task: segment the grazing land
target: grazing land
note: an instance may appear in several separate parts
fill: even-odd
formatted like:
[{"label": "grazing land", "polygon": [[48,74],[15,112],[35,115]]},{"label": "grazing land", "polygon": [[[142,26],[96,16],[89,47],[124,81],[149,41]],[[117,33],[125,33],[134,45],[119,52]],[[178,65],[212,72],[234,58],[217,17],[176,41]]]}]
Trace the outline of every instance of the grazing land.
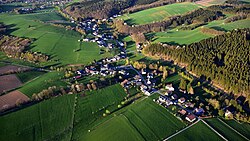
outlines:
[{"label": "grazing land", "polygon": [[44,74],[44,72],[34,71],[30,71],[26,72],[18,73],[16,75],[20,80],[22,83],[25,83],[43,74]]},{"label": "grazing land", "polygon": [[12,74],[10,75],[8,75],[0,76],[0,93],[2,93],[2,92],[10,90],[18,87],[22,85],[22,82],[15,76],[17,75]]},{"label": "grazing land", "polygon": [[132,25],[137,24],[135,25],[141,24],[145,24],[160,21],[168,19],[170,16],[179,15],[183,14],[188,12],[199,8],[199,5],[193,3],[189,3],[188,2],[184,3],[177,3],[159,7],[147,9],[145,10],[130,14],[126,14],[119,18],[126,20],[125,21],[130,25]]},{"label": "grazing land", "polygon": [[55,62],[53,63],[58,65],[77,64],[87,64],[91,62],[95,59],[98,60],[103,57],[107,57],[112,55],[107,53],[101,55],[99,54],[100,50],[96,43],[82,42],[82,43],[77,41],[82,38],[81,37],[80,33],[60,27],[57,27],[44,22],[55,20],[63,20],[63,18],[53,11],[49,13],[43,13],[23,14],[19,15],[1,14],[0,17],[0,22],[2,22],[10,27],[10,34],[20,37],[25,37],[35,39],[31,45],[30,50],[36,52],[40,52],[50,56],[50,58]]},{"label": "grazing land", "polygon": [[2,110],[16,106],[16,104],[28,101],[30,99],[25,95],[21,93],[22,92],[15,90],[17,91],[13,91],[7,94],[0,96],[0,111]]},{"label": "grazing land", "polygon": [[[153,102],[152,98],[147,98],[137,102],[123,109],[116,114],[120,114],[119,115],[95,127],[91,132],[86,135],[86,140],[97,140],[101,138],[109,140],[112,135],[115,135],[115,138],[111,138],[114,140],[126,140],[127,138],[131,138],[135,140],[160,140],[167,136],[168,136],[183,128],[185,124],[171,114],[164,108]],[[124,132],[120,132],[120,130],[116,130],[117,127],[113,125],[118,123],[121,123],[121,127],[118,127]],[[125,133],[134,132],[131,134],[125,134]],[[126,138],[123,137],[126,136]]]},{"label": "grazing land", "polygon": [[30,107],[5,115],[0,117],[0,123],[1,127],[0,131],[1,133],[0,140],[24,140],[28,141],[37,140],[69,140],[72,126],[74,103],[75,99],[75,95],[66,95],[59,97],[50,99],[34,105]]},{"label": "grazing land", "polygon": [[202,122],[200,120],[197,124],[182,132],[170,139],[170,141],[178,141],[182,140],[189,141],[209,141],[214,140],[218,141],[222,141],[224,140],[220,137],[208,127]]},{"label": "grazing land", "polygon": [[78,96],[76,111],[74,122],[74,126],[73,137],[75,139],[79,139],[84,140],[85,135],[88,131],[90,129],[95,125],[98,124],[98,120],[104,120],[103,114],[107,109],[111,112],[117,109],[117,107],[126,96],[126,94],[122,87],[121,88],[120,84],[116,84],[116,85],[109,86],[105,88],[95,91],[89,92],[82,95],[86,95],[84,96]]},{"label": "grazing land", "polygon": [[[180,30],[178,26],[177,28],[175,28],[165,32],[161,32],[151,33],[147,34],[148,38],[152,38],[150,39],[154,42],[159,42],[171,44],[175,45],[177,44],[181,45],[186,44],[190,44],[196,42],[198,42],[204,39],[206,39],[210,37],[214,37],[214,35],[202,33],[200,29],[203,27],[199,27],[193,30]],[[238,28],[249,28],[250,26],[250,19],[244,19],[246,20],[241,20],[229,23],[224,23],[224,20],[219,20],[210,22],[206,25],[203,26],[205,27],[212,28],[217,30],[228,31]]]},{"label": "grazing land", "polygon": [[217,119],[215,118],[211,119],[206,119],[206,122],[216,130],[227,139],[230,140],[244,141],[247,140],[234,131]]},{"label": "grazing land", "polygon": [[29,83],[24,84],[19,90],[20,91],[29,97],[31,97],[34,93],[38,93],[47,88],[53,86],[66,86],[66,83],[60,80],[62,75],[62,73],[58,72],[50,72],[45,74],[44,74],[39,77],[39,78],[29,82]]}]

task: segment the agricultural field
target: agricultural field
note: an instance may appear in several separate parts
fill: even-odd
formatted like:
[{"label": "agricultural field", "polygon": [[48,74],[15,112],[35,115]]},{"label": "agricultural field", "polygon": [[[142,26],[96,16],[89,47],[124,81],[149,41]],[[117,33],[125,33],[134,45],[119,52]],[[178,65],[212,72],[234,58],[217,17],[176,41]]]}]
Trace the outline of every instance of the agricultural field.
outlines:
[{"label": "agricultural field", "polygon": [[15,74],[9,74],[11,75],[6,75],[0,76],[0,81],[1,79],[0,84],[0,93],[2,93],[9,90],[16,88],[22,85],[22,82],[17,78]]},{"label": "agricultural field", "polygon": [[16,75],[22,83],[25,83],[39,76],[44,74],[44,72],[36,71],[29,71],[27,72],[17,73]]},{"label": "agricultural field", "polygon": [[246,139],[239,134],[233,130],[229,128],[229,127],[219,120],[215,118],[211,119],[206,119],[206,122],[216,130],[223,136],[227,139],[230,140],[244,141],[248,140]]},{"label": "agricultural field", "polygon": [[71,131],[72,127],[74,103],[75,99],[75,95],[66,95],[58,97],[47,100],[26,108],[0,117],[0,123],[1,127],[0,131],[1,133],[0,140],[11,140],[20,141],[24,140],[28,141],[37,140],[70,140]]},{"label": "agricultural field", "polygon": [[19,104],[27,101],[30,99],[25,95],[21,93],[22,92],[15,90],[17,91],[13,91],[7,94],[0,96],[0,111],[4,109],[10,108],[16,106],[16,104]]},{"label": "agricultural field", "polygon": [[[178,29],[181,27],[178,27],[165,32],[148,33],[146,36],[151,39],[152,42],[159,42],[171,44],[176,45],[185,45],[200,41],[207,38],[211,37],[215,36],[214,35],[202,33],[200,30],[203,27],[199,27],[193,30],[182,30]],[[219,20],[210,22],[206,25],[203,26],[205,27],[212,28],[217,30],[228,31],[238,28],[249,28],[250,26],[250,19],[244,19],[246,20],[241,20],[229,23],[224,23],[224,20]]]},{"label": "agricultural field", "polygon": [[[96,43],[83,42],[81,43],[77,41],[82,38],[79,32],[68,30],[64,28],[54,26],[43,22],[48,22],[56,20],[66,20],[55,12],[46,12],[48,13],[43,13],[23,14],[19,15],[1,14],[0,17],[0,21],[9,26],[10,30],[9,31],[10,34],[20,37],[25,37],[35,39],[31,45],[30,50],[36,52],[40,52],[50,56],[52,59],[54,64],[60,65],[75,64],[87,64],[91,62],[96,59],[97,61],[103,57],[107,57],[112,55],[107,53],[101,55],[99,54],[100,50]],[[67,52],[67,54],[64,53]]]},{"label": "agricultural field", "polygon": [[124,19],[124,21],[130,25],[134,25],[151,23],[153,22],[165,20],[169,18],[171,16],[184,14],[188,12],[199,8],[200,6],[194,3],[184,2],[186,3],[178,3],[162,6],[154,8],[152,8],[144,10],[130,14],[125,14],[121,17],[118,18]]},{"label": "agricultural field", "polygon": [[[176,130],[182,129],[185,125],[184,123],[175,117],[171,114],[164,108],[153,102],[151,98],[147,98],[137,102],[113,114],[117,115],[107,121],[100,124],[93,129],[90,133],[86,134],[85,140],[97,140],[102,138],[102,140],[128,140],[126,139],[135,140],[160,140],[176,132]],[[120,123],[119,126],[114,126],[118,123]],[[131,134],[125,134],[129,132]]]},{"label": "agricultural field", "polygon": [[250,131],[250,124],[246,123],[240,123],[234,120],[222,120],[231,127],[235,129],[236,130],[249,139],[250,137],[250,133],[249,135]]},{"label": "agricultural field", "polygon": [[31,97],[34,93],[38,93],[47,88],[53,86],[66,86],[66,82],[63,82],[61,79],[61,78],[63,75],[63,73],[59,72],[50,72],[42,75],[38,78],[25,84],[20,88],[18,90],[23,93],[29,97]]},{"label": "agricultural field", "polygon": [[1,67],[0,65],[0,75],[11,73],[19,71],[22,71],[20,70],[24,71],[30,69],[28,67],[24,67],[12,65],[7,65],[3,63]]},{"label": "agricultural field", "polygon": [[202,122],[200,120],[197,124],[178,134],[169,140],[172,141],[178,141],[182,140],[189,141],[213,141],[220,141],[224,140],[220,137],[208,127]]},{"label": "agricultural field", "polygon": [[95,125],[101,120],[104,120],[108,118],[103,118],[103,112],[104,114],[107,109],[111,112],[117,109],[118,105],[123,101],[126,96],[126,94],[122,87],[121,88],[120,84],[116,84],[116,85],[109,86],[105,88],[94,91],[88,92],[84,94],[81,94],[78,96],[74,122],[74,126],[73,137],[75,139],[79,139],[83,140],[84,136],[88,131],[90,129]]}]

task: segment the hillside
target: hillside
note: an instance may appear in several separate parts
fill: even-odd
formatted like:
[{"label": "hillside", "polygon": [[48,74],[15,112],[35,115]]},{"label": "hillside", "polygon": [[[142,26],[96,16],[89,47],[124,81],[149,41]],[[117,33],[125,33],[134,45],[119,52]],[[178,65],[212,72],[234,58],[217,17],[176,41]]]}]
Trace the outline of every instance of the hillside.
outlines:
[{"label": "hillside", "polygon": [[152,44],[148,46],[144,49],[144,53],[151,56],[159,55],[166,59],[174,60],[178,63],[185,64],[188,70],[194,72],[200,76],[205,75],[209,81],[211,79],[213,80],[222,86],[227,90],[233,92],[248,95],[250,91],[249,87],[250,81],[250,71],[249,66],[250,64],[249,59],[250,35],[250,29],[249,29],[235,30],[230,33],[225,34],[211,38],[203,40],[197,43],[194,43],[182,48],[178,47],[166,47],[159,44]]}]

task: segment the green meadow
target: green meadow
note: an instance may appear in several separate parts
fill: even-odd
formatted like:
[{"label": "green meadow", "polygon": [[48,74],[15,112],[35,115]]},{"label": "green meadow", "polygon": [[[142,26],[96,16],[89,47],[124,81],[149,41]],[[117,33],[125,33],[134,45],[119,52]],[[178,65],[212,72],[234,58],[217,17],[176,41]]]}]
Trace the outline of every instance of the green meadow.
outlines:
[{"label": "green meadow", "polygon": [[172,141],[202,141],[220,141],[224,140],[220,137],[208,127],[202,122],[200,120],[197,124],[178,134],[169,140]]},{"label": "green meadow", "polygon": [[6,115],[0,116],[0,124],[1,126],[0,131],[1,133],[0,140],[4,141],[11,140],[19,141],[26,140],[24,141],[45,140],[70,140],[72,126],[73,120],[73,111],[74,107],[75,95],[66,95],[47,100],[26,108]]},{"label": "green meadow", "polygon": [[226,125],[222,122],[215,118],[212,119],[206,119],[206,122],[216,130],[227,139],[230,140],[245,141],[247,140],[240,135],[231,129]]},{"label": "green meadow", "polygon": [[21,37],[29,38],[34,39],[30,47],[30,50],[36,52],[40,52],[50,56],[54,63],[58,65],[77,64],[87,64],[91,62],[96,59],[97,60],[102,59],[100,58],[111,56],[111,54],[107,53],[101,55],[99,54],[100,50],[96,43],[84,42],[81,43],[77,41],[82,38],[81,37],[80,33],[70,30],[65,29],[67,28],[57,27],[46,23],[57,20],[66,20],[55,12],[48,12],[44,13],[22,14],[21,15],[9,14],[0,14],[0,21],[9,26],[9,34]]},{"label": "green meadow", "polygon": [[16,76],[20,79],[22,83],[25,83],[33,79],[34,79],[39,76],[43,74],[44,74],[44,72],[34,71],[29,71],[27,72],[17,73]]},{"label": "green meadow", "polygon": [[[198,42],[204,39],[211,37],[215,36],[214,35],[202,33],[199,29],[203,27],[199,27],[193,30],[184,30],[178,29],[182,26],[179,26],[179,27],[169,30],[165,32],[161,32],[151,33],[146,34],[147,37],[152,39],[150,40],[154,42],[159,42],[171,44],[177,44],[181,45],[195,43],[193,42]],[[241,20],[229,23],[224,23],[224,20],[219,20],[210,22],[206,25],[202,26],[205,27],[212,28],[217,30],[228,31],[238,28],[249,28],[250,26],[250,19],[244,19],[246,20]]]},{"label": "green meadow", "polygon": [[[116,110],[117,109],[119,104],[123,101],[126,96],[126,94],[122,87],[121,88],[120,84],[116,84],[116,85],[109,86],[105,88],[94,91],[89,92],[82,94],[79,95],[77,99],[77,103],[74,122],[73,139],[78,140],[84,140],[85,136],[88,132],[88,130],[92,130],[93,127],[97,125],[102,121],[104,120],[104,121],[108,119],[110,117],[103,117],[103,113],[105,113],[107,109],[111,112]],[[85,96],[80,96],[80,95],[84,95]]]},{"label": "green meadow", "polygon": [[86,134],[84,140],[104,140],[102,141],[109,140],[118,140],[122,141],[129,140],[161,140],[166,137],[185,127],[185,124],[178,119],[173,115],[169,113],[166,109],[153,102],[151,97],[146,99],[138,101],[128,106],[113,115],[115,116],[97,126],[90,132]]},{"label": "green meadow", "polygon": [[179,3],[171,4],[154,8],[152,8],[144,10],[130,14],[125,14],[121,17],[118,18],[124,19],[129,25],[130,25],[137,24],[135,25],[141,24],[145,24],[154,22],[159,21],[165,20],[169,18],[171,16],[184,14],[188,12],[199,8],[200,6],[194,3],[184,2],[186,3]]},{"label": "green meadow", "polygon": [[50,72],[45,74],[44,74],[40,76],[36,79],[25,84],[18,89],[20,91],[29,97],[31,97],[34,93],[38,93],[47,88],[53,86],[66,86],[66,83],[62,81],[61,82],[61,78],[63,74],[64,73],[58,72]]}]

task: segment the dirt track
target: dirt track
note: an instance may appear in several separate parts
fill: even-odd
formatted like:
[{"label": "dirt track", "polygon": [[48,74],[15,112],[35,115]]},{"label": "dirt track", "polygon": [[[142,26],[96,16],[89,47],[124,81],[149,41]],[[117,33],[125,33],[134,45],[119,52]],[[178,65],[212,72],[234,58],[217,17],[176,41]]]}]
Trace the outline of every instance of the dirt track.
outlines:
[{"label": "dirt track", "polygon": [[16,90],[16,91],[11,92],[2,96],[0,96],[0,111],[4,109],[7,109],[13,107],[18,103],[21,103],[26,102],[30,99],[27,96],[20,92],[21,91]]}]

